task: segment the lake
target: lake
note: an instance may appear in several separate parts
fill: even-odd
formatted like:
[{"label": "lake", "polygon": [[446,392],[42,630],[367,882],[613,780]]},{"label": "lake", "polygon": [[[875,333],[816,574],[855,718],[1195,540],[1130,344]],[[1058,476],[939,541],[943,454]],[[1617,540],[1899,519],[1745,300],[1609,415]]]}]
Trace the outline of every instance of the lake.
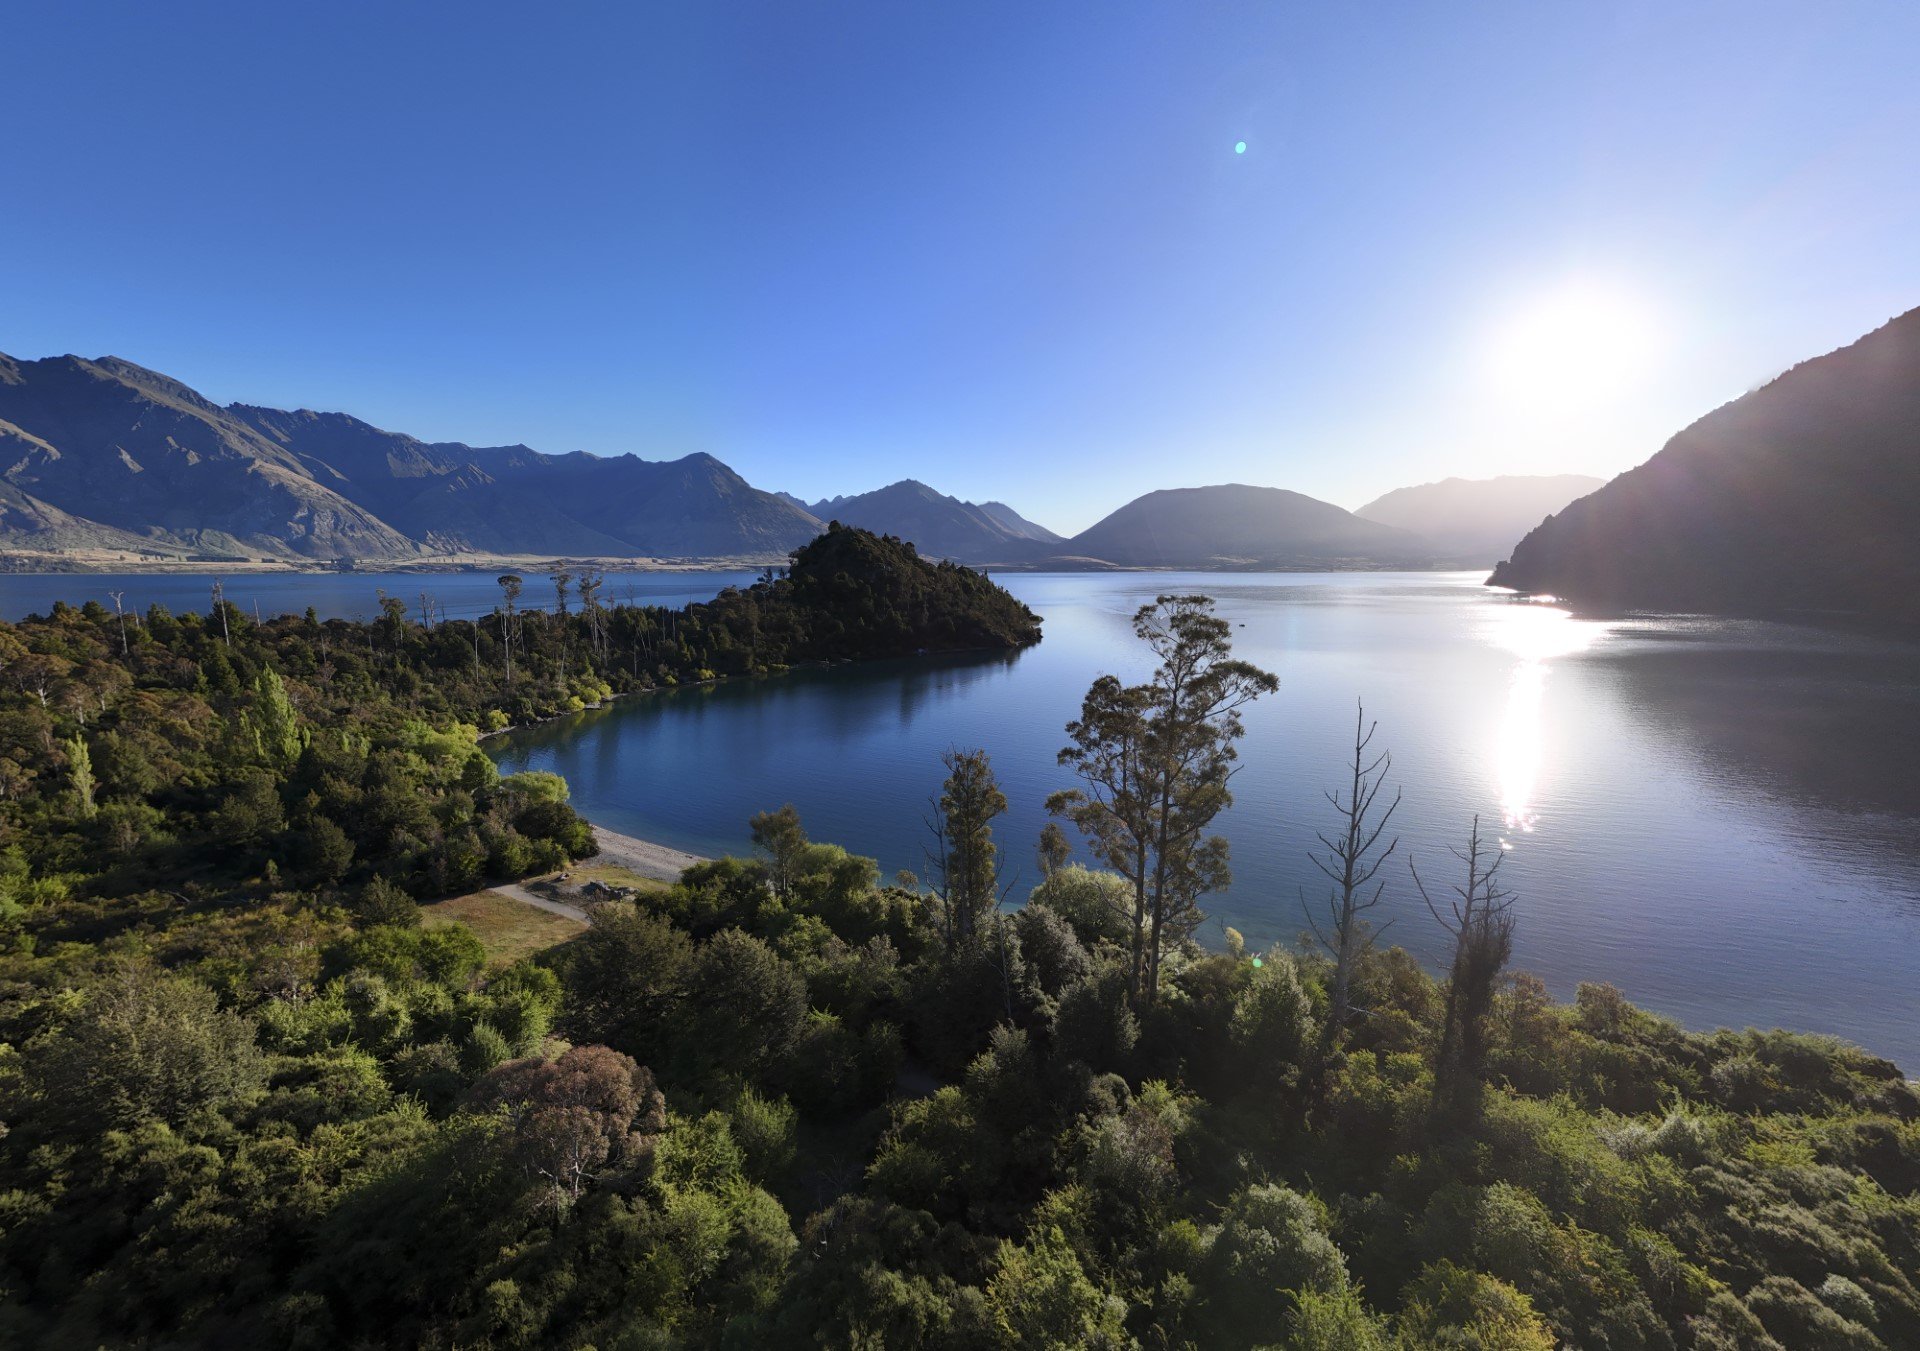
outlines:
[{"label": "lake", "polygon": [[582,811],[610,827],[705,854],[744,850],[748,815],[792,800],[812,835],[878,857],[886,869],[924,869],[925,824],[946,747],[985,747],[1012,805],[996,832],[1023,890],[1038,878],[1033,855],[1047,793],[1072,782],[1054,759],[1089,682],[1104,670],[1139,679],[1150,665],[1128,625],[1133,610],[1163,591],[1207,591],[1233,625],[1237,653],[1278,673],[1283,687],[1249,711],[1233,808],[1219,822],[1233,849],[1234,885],[1206,903],[1211,941],[1231,924],[1255,944],[1292,943],[1305,928],[1301,899],[1325,896],[1308,858],[1351,740],[1357,698],[1393,753],[1400,845],[1377,916],[1392,923],[1387,938],[1435,962],[1443,939],[1411,883],[1409,857],[1432,886],[1454,876],[1451,854],[1475,815],[1507,847],[1503,878],[1519,895],[1515,961],[1567,997],[1580,980],[1611,980],[1635,1000],[1695,1027],[1761,1025],[1840,1034],[1913,1069],[1920,1066],[1920,775],[1920,646],[1756,622],[1688,617],[1591,621],[1482,587],[1482,574],[1007,574],[997,579],[1045,617],[1045,641],[1021,654],[849,667],[647,695],[490,742],[504,770],[539,768],[565,774]]},{"label": "lake", "polygon": [[[1045,641],[1021,654],[852,666],[643,696],[487,743],[505,767],[560,771],[586,815],[617,829],[704,854],[744,850],[750,814],[791,799],[814,836],[921,871],[926,818],[946,747],[986,747],[1012,804],[996,833],[1023,888],[1037,879],[1033,855],[1047,793],[1072,782],[1054,759],[1088,683],[1103,670],[1141,678],[1149,666],[1128,624],[1134,608],[1169,589],[1217,595],[1240,654],[1278,673],[1283,688],[1250,709],[1234,808],[1219,823],[1233,844],[1234,886],[1207,902],[1210,942],[1231,924],[1255,944],[1291,943],[1304,928],[1301,895],[1323,895],[1307,857],[1350,741],[1357,697],[1393,752],[1401,841],[1380,911],[1389,939],[1435,961],[1442,938],[1411,885],[1409,856],[1432,884],[1453,874],[1450,854],[1475,813],[1508,847],[1503,876],[1519,895],[1516,962],[1568,996],[1580,980],[1611,980],[1637,1001],[1697,1027],[1757,1024],[1836,1033],[1920,1070],[1920,646],[1755,622],[1689,618],[1590,620],[1483,588],[1476,574],[1004,574],[996,578],[1045,617]],[[229,575],[225,591],[243,609],[373,615],[379,588],[415,603],[424,588],[455,618],[489,612],[499,595],[492,573]],[[123,590],[129,607],[208,608],[205,575],[0,575],[0,615],[10,618]],[[669,605],[708,597],[750,573],[613,574],[609,596]],[[541,599],[546,579],[529,573],[525,601]]]}]

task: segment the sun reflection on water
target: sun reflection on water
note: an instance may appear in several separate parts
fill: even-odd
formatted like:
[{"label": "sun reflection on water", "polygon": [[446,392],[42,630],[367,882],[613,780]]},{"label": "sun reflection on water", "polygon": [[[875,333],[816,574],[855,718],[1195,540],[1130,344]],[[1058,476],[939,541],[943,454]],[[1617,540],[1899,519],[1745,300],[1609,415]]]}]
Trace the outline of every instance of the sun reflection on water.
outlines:
[{"label": "sun reflection on water", "polygon": [[[1569,611],[1540,603],[1517,603],[1494,607],[1482,636],[1492,645],[1519,658],[1509,673],[1507,697],[1496,743],[1496,775],[1504,823],[1509,832],[1532,833],[1538,822],[1537,791],[1544,758],[1545,734],[1544,703],[1551,661],[1586,650],[1608,630],[1606,624],[1575,619]],[[1512,849],[1512,841],[1502,838],[1502,848]]]}]

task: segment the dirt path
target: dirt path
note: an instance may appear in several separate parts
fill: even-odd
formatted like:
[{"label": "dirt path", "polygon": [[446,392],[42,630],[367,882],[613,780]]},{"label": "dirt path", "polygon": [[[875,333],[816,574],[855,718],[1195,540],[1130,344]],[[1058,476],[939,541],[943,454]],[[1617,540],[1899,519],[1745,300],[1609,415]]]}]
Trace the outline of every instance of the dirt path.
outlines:
[{"label": "dirt path", "polygon": [[492,886],[489,890],[543,910],[584,923],[588,920],[587,912],[582,908],[539,895],[516,883],[505,883]]}]

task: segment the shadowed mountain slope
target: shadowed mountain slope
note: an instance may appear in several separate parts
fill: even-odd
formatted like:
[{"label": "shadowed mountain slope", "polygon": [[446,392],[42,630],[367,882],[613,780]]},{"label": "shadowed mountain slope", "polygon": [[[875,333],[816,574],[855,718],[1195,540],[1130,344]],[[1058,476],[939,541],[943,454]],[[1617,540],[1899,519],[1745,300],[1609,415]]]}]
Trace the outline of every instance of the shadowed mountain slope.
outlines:
[{"label": "shadowed mountain slope", "polygon": [[1905,625],[1920,624],[1920,310],[1914,310],[1836,352],[1802,363],[1766,385],[1715,410],[1676,435],[1652,459],[1563,510],[1522,539],[1490,582],[1597,606],[1710,612],[1831,614]]}]

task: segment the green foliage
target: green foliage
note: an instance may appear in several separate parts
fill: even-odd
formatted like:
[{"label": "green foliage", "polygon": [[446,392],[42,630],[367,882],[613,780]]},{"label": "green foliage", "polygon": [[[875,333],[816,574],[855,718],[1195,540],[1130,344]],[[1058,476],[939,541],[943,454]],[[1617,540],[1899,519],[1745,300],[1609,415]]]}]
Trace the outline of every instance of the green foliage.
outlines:
[{"label": "green foliage", "polygon": [[1104,1295],[1089,1278],[1058,1227],[1049,1227],[1025,1244],[1002,1243],[986,1292],[995,1323],[1010,1346],[1025,1348],[1083,1347],[1119,1349],[1130,1343],[1123,1328],[1124,1303]]},{"label": "green foliage", "polygon": [[1294,1307],[1294,1291],[1336,1291],[1348,1281],[1343,1256],[1323,1230],[1322,1217],[1309,1199],[1281,1185],[1261,1184],[1247,1188],[1231,1199],[1205,1259],[1203,1279],[1208,1321],[1222,1344],[1247,1345],[1266,1340],[1272,1330],[1284,1326]]},{"label": "green foliage", "polygon": [[33,1047],[32,1116],[70,1130],[91,1131],[153,1122],[180,1123],[196,1110],[222,1106],[245,1098],[264,1084],[265,1070],[249,1020],[218,1008],[214,994],[203,985],[163,974],[144,964],[126,961],[95,984],[71,1017],[42,1036]]},{"label": "green foliage", "polygon": [[1296,965],[1284,952],[1269,952],[1236,997],[1229,1029],[1238,1070],[1257,1086],[1278,1086],[1291,1081],[1296,1074],[1314,1033],[1310,1000],[1301,985]]},{"label": "green foliage", "polygon": [[[839,531],[795,573],[680,612],[615,608],[560,619],[517,607],[511,624],[437,626],[149,613],[121,652],[113,616],[69,609],[1,632],[0,876],[0,1341],[28,1345],[743,1347],[1554,1348],[1732,1351],[1920,1346],[1920,1095],[1893,1065],[1828,1039],[1775,1032],[1691,1033],[1594,984],[1565,1006],[1523,975],[1476,994],[1471,1055],[1447,1039],[1449,987],[1399,949],[1363,950],[1350,963],[1351,1027],[1327,1038],[1335,965],[1307,955],[1206,952],[1176,931],[1162,943],[1156,997],[1136,997],[1132,884],[1067,864],[1054,840],[1043,885],[1006,921],[989,905],[952,944],[918,892],[880,885],[876,862],[806,838],[791,811],[757,819],[764,860],[719,859],[636,901],[602,904],[581,937],[504,971],[461,926],[422,929],[416,902],[585,854],[592,837],[552,775],[497,775],[477,733],[648,684],[765,669],[791,658],[1023,640],[1022,617],[974,573],[922,564],[899,544]],[[1474,1112],[1436,1111],[1436,1065],[1474,1066]]]},{"label": "green foliage", "polygon": [[1417,1345],[1447,1351],[1555,1351],[1555,1336],[1533,1310],[1528,1297],[1496,1278],[1443,1259],[1424,1269],[1406,1290],[1400,1329]]},{"label": "green foliage", "polygon": [[1031,894],[1029,904],[1050,910],[1068,923],[1083,945],[1091,949],[1103,941],[1123,947],[1129,935],[1132,892],[1125,879],[1113,873],[1090,870],[1077,864],[1057,868]]}]

